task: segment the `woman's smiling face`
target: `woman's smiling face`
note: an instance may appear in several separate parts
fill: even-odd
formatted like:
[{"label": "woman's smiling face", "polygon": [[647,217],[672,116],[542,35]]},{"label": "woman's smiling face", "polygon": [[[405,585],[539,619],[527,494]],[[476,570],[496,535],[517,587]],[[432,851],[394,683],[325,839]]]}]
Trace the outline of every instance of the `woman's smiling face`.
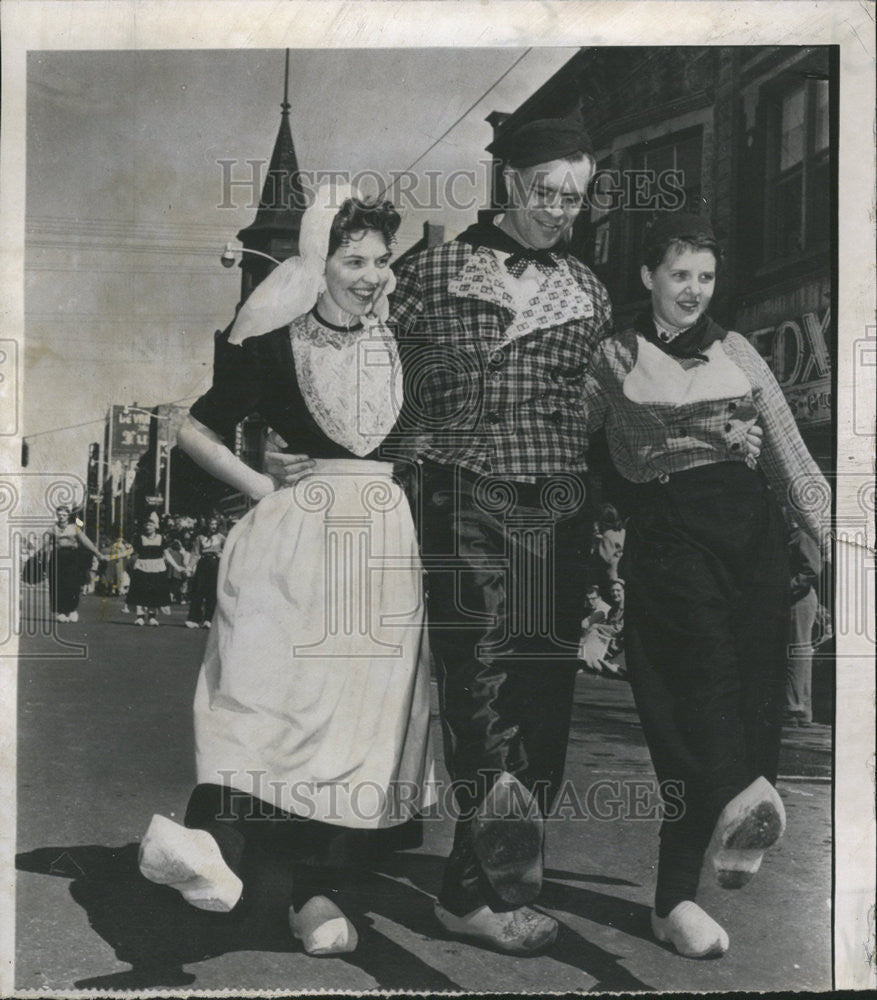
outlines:
[{"label": "woman's smiling face", "polygon": [[[358,233],[353,233],[349,241],[342,244],[326,261],[325,278],[330,303],[348,315],[361,316],[369,313],[389,280],[390,274],[390,253],[381,233],[375,230],[366,230]],[[331,322],[335,321],[332,316],[325,316]]]},{"label": "woman's smiling face", "polygon": [[695,250],[684,245],[677,250],[678,244],[669,248],[659,266],[651,272],[645,265],[641,269],[641,277],[645,286],[651,293],[653,311],[659,322],[671,329],[685,329],[693,325],[708,307],[714,293],[717,261],[711,250]]}]

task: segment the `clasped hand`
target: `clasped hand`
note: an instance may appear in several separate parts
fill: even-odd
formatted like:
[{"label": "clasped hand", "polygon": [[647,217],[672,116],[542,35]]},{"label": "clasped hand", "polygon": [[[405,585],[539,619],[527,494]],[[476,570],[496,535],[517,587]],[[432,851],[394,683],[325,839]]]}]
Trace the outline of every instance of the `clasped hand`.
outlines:
[{"label": "clasped hand", "polygon": [[[283,451],[287,444],[276,432],[270,431],[267,439],[265,457],[265,473],[273,482],[276,489],[292,486],[305,476],[314,466],[314,460],[303,454],[288,454]],[[746,443],[752,458],[757,459],[761,453],[763,438],[763,430],[758,424],[754,424],[747,430]]]}]

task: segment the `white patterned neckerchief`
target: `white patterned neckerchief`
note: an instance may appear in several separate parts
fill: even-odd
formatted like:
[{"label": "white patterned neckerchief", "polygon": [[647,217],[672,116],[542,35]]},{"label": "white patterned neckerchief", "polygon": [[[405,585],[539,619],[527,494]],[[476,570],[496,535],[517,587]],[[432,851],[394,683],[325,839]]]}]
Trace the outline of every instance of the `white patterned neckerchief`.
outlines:
[{"label": "white patterned neckerchief", "polygon": [[[538,330],[550,329],[570,321],[591,318],[594,314],[594,302],[576,281],[565,259],[559,258],[556,266],[546,274],[539,274],[538,285],[524,272],[520,279],[515,279],[500,263],[498,251],[482,247],[474,252],[461,270],[448,284],[449,293],[458,297],[481,299],[507,309],[513,314],[513,321],[504,332],[503,343],[507,343]],[[533,294],[515,295],[517,280],[525,287],[533,288]]]}]

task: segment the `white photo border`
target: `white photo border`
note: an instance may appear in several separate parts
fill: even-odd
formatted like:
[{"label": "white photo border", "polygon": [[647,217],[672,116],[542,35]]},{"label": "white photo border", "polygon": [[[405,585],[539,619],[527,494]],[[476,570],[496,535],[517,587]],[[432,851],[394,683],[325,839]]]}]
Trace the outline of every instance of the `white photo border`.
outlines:
[{"label": "white photo border", "polygon": [[[2,340],[11,343],[1,399],[15,432],[0,426],[0,480],[19,471],[24,309],[26,59],[28,51],[43,50],[422,47],[488,46],[751,45],[837,45],[840,53],[839,156],[838,366],[835,408],[838,439],[837,513],[862,514],[863,483],[873,512],[875,364],[874,271],[871,249],[875,246],[874,95],[875,80],[874,3],[836,1],[764,0],[760,2],[614,2],[453,2],[358,2],[217,0],[93,0],[3,0],[0,10],[2,33],[2,133],[0,137],[0,261]],[[875,689],[873,644],[866,635],[837,635],[835,800],[834,988],[866,989],[875,987],[874,932],[875,869],[874,778]],[[0,698],[5,722],[0,739],[0,795],[6,804],[0,829],[0,995],[14,994],[15,710],[17,693],[14,648],[0,662]],[[863,554],[870,562],[873,588],[874,528],[871,519]],[[849,595],[836,593],[838,609]]]}]

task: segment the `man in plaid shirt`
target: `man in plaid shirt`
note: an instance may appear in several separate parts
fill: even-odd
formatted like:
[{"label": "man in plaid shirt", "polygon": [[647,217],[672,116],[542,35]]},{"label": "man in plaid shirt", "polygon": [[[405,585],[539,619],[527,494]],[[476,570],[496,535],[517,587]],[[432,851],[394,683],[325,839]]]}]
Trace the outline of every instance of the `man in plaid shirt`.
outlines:
[{"label": "man in plaid shirt", "polygon": [[589,269],[563,249],[596,167],[590,141],[579,119],[535,121],[500,139],[492,150],[503,160],[510,205],[496,224],[476,224],[451,243],[421,252],[400,264],[390,318],[398,338],[405,371],[406,412],[401,423],[418,456],[418,486],[412,497],[428,579],[430,642],[438,674],[446,763],[453,779],[460,815],[435,914],[449,933],[513,953],[531,953],[555,940],[557,922],[527,906],[540,893],[542,875],[543,821],[557,795],[565,764],[590,532],[585,503],[587,416],[580,406],[584,376],[595,347],[612,329],[611,307],[606,290]]}]

